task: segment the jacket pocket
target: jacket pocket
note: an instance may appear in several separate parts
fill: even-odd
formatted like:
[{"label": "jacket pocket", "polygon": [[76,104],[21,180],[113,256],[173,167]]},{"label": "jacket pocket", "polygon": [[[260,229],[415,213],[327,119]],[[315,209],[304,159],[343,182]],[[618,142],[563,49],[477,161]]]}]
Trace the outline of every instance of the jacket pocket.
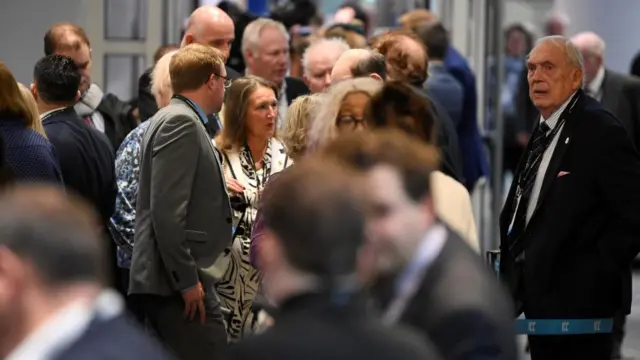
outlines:
[{"label": "jacket pocket", "polygon": [[185,230],[185,236],[187,241],[200,242],[205,243],[203,242],[207,242],[207,233],[202,231],[189,230]]}]

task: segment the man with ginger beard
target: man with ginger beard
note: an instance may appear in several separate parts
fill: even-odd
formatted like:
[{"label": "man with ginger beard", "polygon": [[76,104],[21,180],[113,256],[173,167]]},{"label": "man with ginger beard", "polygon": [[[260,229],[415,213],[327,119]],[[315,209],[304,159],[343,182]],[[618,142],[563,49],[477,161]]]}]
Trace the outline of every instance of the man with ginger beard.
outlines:
[{"label": "man with ginger beard", "polygon": [[[221,51],[226,61],[230,55],[231,45],[235,38],[234,28],[234,24],[231,18],[223,11],[219,8],[214,6],[201,6],[194,11],[190,16],[188,20],[186,29],[180,46],[183,47],[192,43],[197,43],[213,47]],[[149,68],[140,78],[139,83],[139,101],[138,105],[140,114],[140,120],[145,121],[155,114],[158,109],[155,99],[151,91],[151,85],[148,79],[153,69]],[[221,126],[217,117],[209,114],[209,119],[210,129],[207,129],[212,133],[217,133]],[[238,72],[226,65],[227,78],[232,80],[240,76]]]}]

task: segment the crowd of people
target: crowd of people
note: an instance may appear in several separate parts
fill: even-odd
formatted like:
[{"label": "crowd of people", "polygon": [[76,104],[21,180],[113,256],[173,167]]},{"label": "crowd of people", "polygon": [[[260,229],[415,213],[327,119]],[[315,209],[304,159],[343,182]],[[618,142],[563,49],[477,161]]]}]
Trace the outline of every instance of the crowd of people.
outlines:
[{"label": "crowd of people", "polygon": [[[618,358],[625,316],[630,310],[630,266],[640,247],[640,156],[637,151],[635,97],[626,102],[608,92],[635,91],[637,81],[603,69],[604,42],[591,32],[569,39],[559,35],[544,37],[523,47],[525,28],[507,29],[508,70],[504,85],[507,113],[520,154],[500,222],[501,249],[497,275],[483,259],[469,193],[489,169],[478,126],[475,76],[464,58],[450,45],[447,30],[430,11],[416,10],[400,17],[401,28],[370,36],[369,21],[356,4],[346,4],[336,13],[336,22],[325,27],[312,10],[307,20],[277,17],[250,19],[239,33],[233,18],[219,7],[201,6],[190,15],[180,44],[159,48],[153,66],[141,76],[138,99],[125,102],[91,82],[91,43],[83,29],[72,23],[57,23],[44,35],[44,56],[35,65],[31,87],[18,84],[8,68],[0,62],[0,357],[10,360],[61,359],[382,359],[511,360],[519,358],[514,320],[523,313],[529,321],[529,345],[532,360]],[[614,323],[608,331],[567,329],[576,320]],[[536,335],[535,321],[563,321],[561,332]],[[524,83],[527,106],[538,111],[532,121],[519,104]],[[231,61],[232,49],[239,49],[243,61]],[[617,79],[625,84],[618,88],[604,84]]]}]

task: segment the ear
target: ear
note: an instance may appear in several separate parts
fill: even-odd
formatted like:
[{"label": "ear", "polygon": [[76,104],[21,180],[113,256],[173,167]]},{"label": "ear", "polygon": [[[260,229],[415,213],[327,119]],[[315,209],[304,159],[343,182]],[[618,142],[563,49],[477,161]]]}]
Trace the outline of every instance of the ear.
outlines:
[{"label": "ear", "polygon": [[81,94],[79,90],[78,90],[76,95],[75,102],[78,102],[80,100],[81,96]]},{"label": "ear", "polygon": [[195,41],[194,40],[193,34],[189,33],[186,33],[184,37],[181,45],[184,46],[191,44]]},{"label": "ear", "polygon": [[245,54],[245,58],[248,65],[251,64],[251,65],[254,63],[255,59],[255,55],[251,49],[247,49]]},{"label": "ear", "polygon": [[309,80],[307,76],[303,73],[302,80],[303,78],[303,82],[307,85],[307,87],[311,86],[309,84]]},{"label": "ear", "polygon": [[577,90],[581,88],[583,84],[584,74],[582,69],[576,69],[573,73],[573,80],[572,78],[573,88]]},{"label": "ear", "polygon": [[382,77],[379,74],[375,73],[371,73],[373,74],[368,75],[375,80],[382,81],[383,81]]},{"label": "ear", "polygon": [[38,100],[38,96],[36,84],[35,83],[31,83],[29,88],[31,93],[34,97],[34,99]]}]

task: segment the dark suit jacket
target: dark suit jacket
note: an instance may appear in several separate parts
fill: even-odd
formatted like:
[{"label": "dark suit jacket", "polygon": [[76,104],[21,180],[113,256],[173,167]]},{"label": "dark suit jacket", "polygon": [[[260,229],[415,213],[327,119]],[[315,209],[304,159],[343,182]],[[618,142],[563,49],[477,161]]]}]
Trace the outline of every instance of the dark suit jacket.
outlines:
[{"label": "dark suit jacket", "polygon": [[132,115],[133,107],[128,103],[122,101],[116,96],[112,94],[104,94],[102,100],[96,109],[102,116],[105,122],[105,131],[104,133],[110,142],[113,149],[117,150],[124,139],[130,131],[137,127],[137,124]]},{"label": "dark suit jacket", "polygon": [[310,91],[306,84],[301,80],[296,78],[290,77],[285,77],[286,87],[286,95],[289,106],[293,100],[299,96],[306,95],[310,93]]},{"label": "dark suit jacket", "polygon": [[640,79],[622,74],[609,70],[605,70],[605,74],[602,86],[602,96],[601,103],[607,110],[611,111],[627,130],[636,148],[640,150]]},{"label": "dark suit jacket", "polygon": [[93,204],[101,217],[105,229],[114,210],[117,191],[115,177],[115,166],[114,153],[108,140],[105,135],[85,124],[71,106],[44,119],[43,126],[49,140],[56,150],[65,187],[74,191]]},{"label": "dark suit jacket", "polygon": [[444,62],[446,68],[451,75],[458,80],[463,87],[464,91],[464,97],[462,121],[457,128],[461,152],[463,157],[464,164],[463,173],[464,183],[468,188],[472,188],[479,178],[488,174],[489,170],[488,160],[485,153],[477,122],[477,98],[475,77],[468,64],[465,58],[452,47],[449,47]]},{"label": "dark suit jacket", "polygon": [[[140,121],[142,122],[147,120],[157,112],[158,108],[154,97],[151,91],[151,75],[153,71],[153,67],[149,67],[139,78],[138,98],[138,106],[140,117]],[[227,78],[233,80],[241,76],[238,72],[226,65]]]},{"label": "dark suit jacket", "polygon": [[231,348],[228,358],[233,360],[268,359],[342,360],[365,359],[369,360],[384,359],[405,360],[414,359],[426,360],[439,359],[429,341],[425,341],[413,333],[383,326],[371,315],[365,313],[364,304],[359,303],[339,308],[330,305],[330,297],[321,295],[307,294],[294,297],[282,304],[275,319],[275,325],[264,333],[244,340]]},{"label": "dark suit jacket", "polygon": [[[546,173],[536,208],[526,228],[518,239],[509,239],[507,233],[514,209],[516,181],[512,184],[500,220],[501,250],[501,276],[508,284],[516,300],[523,302],[525,314],[532,318],[580,318],[609,317],[621,309],[629,314],[631,297],[631,263],[640,248],[640,158],[621,123],[597,101],[579,90],[578,101],[568,116]],[[515,263],[514,259],[522,252],[518,249],[524,249],[525,257],[524,262]],[[524,169],[524,156],[516,172],[516,179]]]},{"label": "dark suit jacket", "polygon": [[106,321],[94,320],[80,338],[59,354],[52,360],[83,360],[87,359],[98,360],[168,360],[172,358],[157,343],[149,338],[139,329],[123,316]]},{"label": "dark suit jacket", "polygon": [[429,72],[429,76],[425,84],[428,94],[442,104],[446,110],[456,128],[460,125],[462,121],[464,97],[464,90],[461,84],[445,69],[443,65],[435,64],[430,64]]},{"label": "dark suit jacket", "polygon": [[[418,291],[401,318],[402,323],[421,330],[433,343],[446,360],[512,360],[517,358],[517,349],[515,339],[515,330],[512,315],[512,307],[507,294],[477,254],[456,234],[448,228],[448,237],[440,253],[428,268]],[[389,302],[396,278],[381,281],[375,292],[385,308]]]},{"label": "dark suit jacket", "polygon": [[458,181],[463,183],[463,163],[457,133],[454,124],[445,108],[436,100],[431,97],[424,88],[415,86],[414,88],[428,100],[429,104],[429,108],[436,120],[436,143],[441,152],[442,161],[441,170],[446,174]]}]

